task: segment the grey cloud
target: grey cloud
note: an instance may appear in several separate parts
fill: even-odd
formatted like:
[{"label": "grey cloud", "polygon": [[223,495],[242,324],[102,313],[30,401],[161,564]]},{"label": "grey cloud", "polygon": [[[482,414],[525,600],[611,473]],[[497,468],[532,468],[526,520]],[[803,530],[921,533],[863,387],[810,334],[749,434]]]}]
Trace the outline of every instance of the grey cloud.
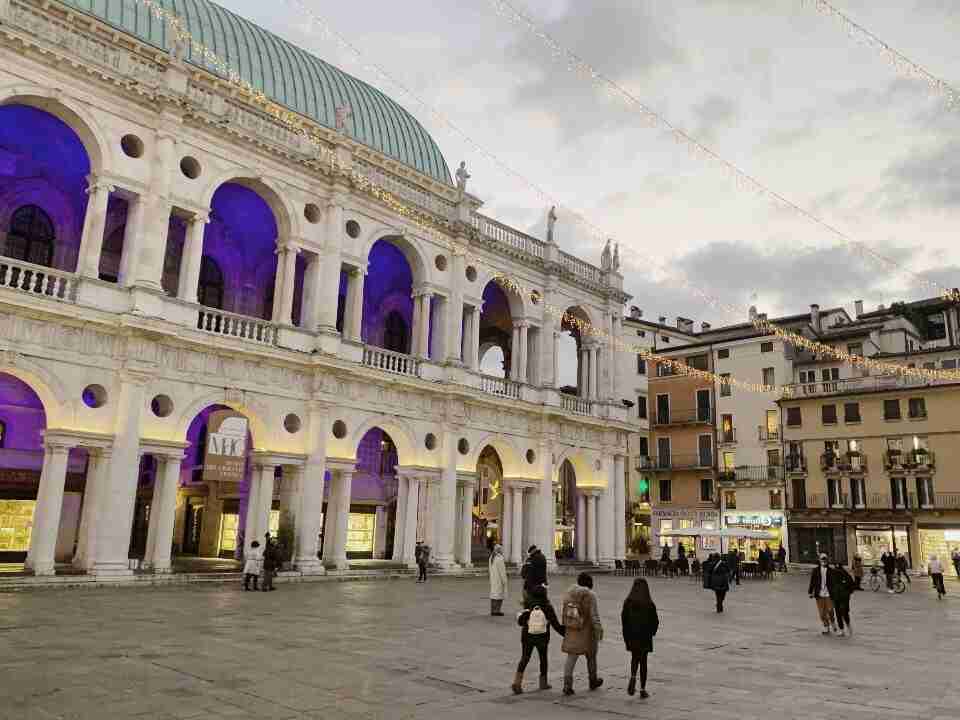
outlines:
[{"label": "grey cloud", "polygon": [[716,94],[712,94],[696,105],[692,109],[696,124],[694,135],[699,139],[706,142],[715,141],[717,132],[722,129],[730,126],[737,116],[737,103],[730,98]]},{"label": "grey cloud", "polygon": [[912,151],[906,158],[892,167],[888,174],[889,181],[882,189],[883,199],[895,209],[924,205],[935,208],[952,209],[960,205],[960,140],[951,139],[928,148]]}]

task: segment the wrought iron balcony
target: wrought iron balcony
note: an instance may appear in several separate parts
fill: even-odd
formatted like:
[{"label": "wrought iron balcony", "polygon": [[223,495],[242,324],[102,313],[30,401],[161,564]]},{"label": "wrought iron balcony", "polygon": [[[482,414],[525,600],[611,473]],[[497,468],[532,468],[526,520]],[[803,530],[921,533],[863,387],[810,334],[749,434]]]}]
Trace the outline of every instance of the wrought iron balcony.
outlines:
[{"label": "wrought iron balcony", "polygon": [[780,430],[777,428],[772,429],[762,426],[758,426],[758,439],[762,442],[779,442],[781,438]]},{"label": "wrought iron balcony", "polygon": [[826,472],[832,472],[863,473],[867,471],[867,457],[860,453],[831,453],[824,453],[821,457],[821,469]]},{"label": "wrought iron balcony", "polygon": [[760,465],[756,466],[740,466],[733,468],[720,470],[718,477],[719,481],[728,483],[743,482],[782,482],[784,477],[784,467],[777,465]]},{"label": "wrought iron balcony", "polygon": [[807,473],[807,467],[805,455],[801,454],[789,454],[784,457],[784,468],[787,473]]},{"label": "wrought iron balcony", "polygon": [[718,433],[717,440],[718,444],[728,445],[737,443],[737,436],[735,427],[724,430],[720,430]]},{"label": "wrought iron balcony", "polygon": [[656,426],[660,426],[686,424],[712,424],[714,420],[713,408],[704,408],[702,407],[691,410],[672,410],[668,413],[655,412],[652,418],[652,424]]},{"label": "wrought iron balcony", "polygon": [[948,379],[934,380],[924,377],[909,375],[880,375],[871,376],[784,385],[784,397],[792,397],[796,398],[851,394],[865,392],[872,392],[955,383],[956,381]]},{"label": "wrought iron balcony", "polygon": [[707,469],[713,467],[713,453],[704,453],[704,454],[641,457],[638,470],[645,471],[664,471],[694,469]]},{"label": "wrought iron balcony", "polygon": [[935,468],[935,455],[932,451],[926,450],[911,450],[907,451],[889,450],[884,455],[884,466],[887,471],[928,471]]}]

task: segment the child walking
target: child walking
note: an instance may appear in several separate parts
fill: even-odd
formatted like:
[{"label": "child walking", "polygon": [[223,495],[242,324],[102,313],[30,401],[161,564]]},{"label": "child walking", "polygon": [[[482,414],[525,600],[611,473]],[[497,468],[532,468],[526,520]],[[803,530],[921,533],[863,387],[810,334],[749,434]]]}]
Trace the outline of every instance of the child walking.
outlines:
[{"label": "child walking", "polygon": [[250,548],[246,555],[244,567],[244,590],[249,592],[251,579],[252,579],[254,592],[258,590],[258,581],[262,556],[260,549],[260,543],[255,540],[251,543]]},{"label": "child walking", "polygon": [[538,652],[540,668],[539,690],[552,689],[547,680],[548,668],[548,650],[551,625],[562,637],[565,633],[565,628],[560,624],[555,611],[547,596],[546,590],[542,585],[529,591],[524,610],[518,614],[518,625],[523,628],[521,636],[522,654],[511,688],[515,694],[523,693],[522,686],[523,675],[534,650]]}]

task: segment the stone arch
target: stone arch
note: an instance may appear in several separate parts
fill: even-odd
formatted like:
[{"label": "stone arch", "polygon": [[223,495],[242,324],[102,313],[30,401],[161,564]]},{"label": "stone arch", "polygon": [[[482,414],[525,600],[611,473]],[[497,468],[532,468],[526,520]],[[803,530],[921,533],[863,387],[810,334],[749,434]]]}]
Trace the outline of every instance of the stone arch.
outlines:
[{"label": "stone arch", "polygon": [[40,400],[44,410],[47,428],[64,429],[70,427],[70,405],[65,388],[54,376],[33,363],[17,358],[16,363],[4,363],[0,358],[0,372],[15,377],[30,387]]},{"label": "stone arch", "polygon": [[[517,320],[526,318],[532,304],[529,296],[526,291],[529,287],[522,279],[518,280],[506,274],[483,270],[478,278],[477,287],[481,288],[481,297],[489,284],[496,281],[497,276],[506,278],[506,282],[497,284],[502,291],[508,302],[512,319]],[[516,287],[515,282],[519,283],[520,288]]]},{"label": "stone arch", "polygon": [[416,436],[409,424],[400,419],[392,419],[381,416],[372,416],[360,425],[349,437],[349,441],[352,447],[352,456],[355,456],[358,445],[370,429],[378,428],[390,436],[397,450],[398,465],[410,465],[417,464],[417,449]]},{"label": "stone arch", "polygon": [[273,437],[264,421],[263,414],[255,408],[253,403],[242,404],[233,402],[225,398],[222,390],[220,391],[207,393],[194,400],[181,411],[176,422],[174,439],[179,440],[185,438],[195,417],[206,408],[212,405],[224,405],[244,415],[249,421],[251,434],[255,449],[269,448],[269,440]]},{"label": "stone arch", "polygon": [[112,146],[91,113],[79,103],[64,94],[62,90],[35,85],[15,85],[0,86],[0,106],[19,104],[29,106],[48,113],[60,119],[74,131],[86,150],[92,174],[98,176],[113,167]]},{"label": "stone arch", "polygon": [[52,223],[54,231],[54,250],[51,262],[52,267],[66,270],[75,264],[75,259],[79,249],[79,242],[83,222],[82,218],[78,218],[71,202],[63,191],[44,179],[40,178],[30,178],[17,182],[0,194],[0,232],[6,233],[10,227],[11,220],[15,211],[25,205],[35,205],[44,211]]},{"label": "stone arch", "polygon": [[244,187],[256,193],[268,206],[272,212],[277,226],[278,239],[287,239],[293,237],[295,232],[299,227],[296,214],[284,198],[285,194],[282,189],[274,186],[274,182],[252,169],[248,168],[239,169],[235,168],[222,172],[213,178],[204,191],[201,203],[202,207],[209,210],[216,192],[223,184],[233,183]]},{"label": "stone arch", "polygon": [[415,288],[430,279],[430,265],[427,254],[420,242],[415,236],[408,234],[398,234],[397,229],[384,225],[378,225],[366,233],[360,245],[361,250],[360,255],[363,259],[366,268],[369,264],[369,256],[374,245],[381,240],[389,242],[398,248],[406,259],[413,276],[413,283]]},{"label": "stone arch", "polygon": [[486,446],[492,446],[499,456],[505,477],[523,477],[525,473],[525,466],[532,467],[521,461],[522,454],[514,442],[507,436],[496,433],[491,433],[482,438],[471,450],[464,463],[469,471],[475,470],[481,454]]},{"label": "stone arch", "polygon": [[591,453],[579,448],[568,447],[556,456],[553,468],[553,481],[558,482],[560,469],[564,461],[568,460],[573,467],[576,477],[576,488],[591,487],[605,487],[607,483],[606,474],[595,469],[594,464],[595,458],[591,458]]}]

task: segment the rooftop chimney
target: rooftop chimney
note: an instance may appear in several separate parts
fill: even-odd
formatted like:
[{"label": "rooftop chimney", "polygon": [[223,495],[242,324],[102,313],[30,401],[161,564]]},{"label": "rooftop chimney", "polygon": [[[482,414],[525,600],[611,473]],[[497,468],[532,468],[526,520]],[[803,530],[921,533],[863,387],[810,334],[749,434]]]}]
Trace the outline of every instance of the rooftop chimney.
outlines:
[{"label": "rooftop chimney", "polygon": [[856,300],[854,303],[856,317],[859,318],[863,313],[863,300]]},{"label": "rooftop chimney", "polygon": [[820,308],[818,304],[811,304],[810,309],[811,320],[811,324],[816,332],[821,332],[821,327]]},{"label": "rooftop chimney", "polygon": [[665,316],[661,316],[658,318],[658,322],[662,325],[666,323],[666,318]]},{"label": "rooftop chimney", "polygon": [[676,319],[677,328],[682,331],[692,333],[694,326],[694,321],[690,319],[685,318],[678,316]]},{"label": "rooftop chimney", "polygon": [[709,322],[702,322],[701,329],[702,332],[706,332],[710,330],[712,326]]},{"label": "rooftop chimney", "polygon": [[643,317],[643,311],[639,308],[635,306],[631,306],[630,311],[630,317],[633,319],[638,320]]}]

